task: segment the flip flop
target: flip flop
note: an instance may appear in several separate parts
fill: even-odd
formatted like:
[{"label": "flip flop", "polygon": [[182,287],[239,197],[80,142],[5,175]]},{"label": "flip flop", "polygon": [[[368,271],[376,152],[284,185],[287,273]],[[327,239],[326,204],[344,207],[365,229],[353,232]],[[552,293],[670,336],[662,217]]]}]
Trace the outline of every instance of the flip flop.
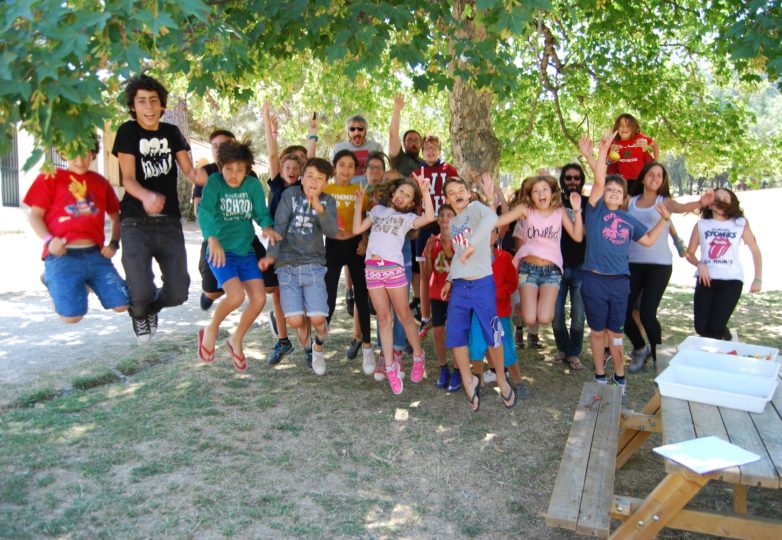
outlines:
[{"label": "flip flop", "polygon": [[239,371],[243,372],[247,370],[246,357],[243,355],[237,355],[234,350],[230,342],[231,341],[226,341],[226,344],[232,357],[234,367]]},{"label": "flip flop", "polygon": [[200,360],[206,363],[210,363],[214,362],[214,349],[210,350],[203,346],[204,333],[205,331],[203,328],[198,331],[198,353]]},{"label": "flip flop", "polygon": [[569,365],[569,366],[572,371],[579,371],[584,369],[578,357],[570,357],[566,360]]},{"label": "flip flop", "polygon": [[474,392],[471,398],[467,398],[471,406],[476,403],[477,399],[477,405],[471,410],[474,412],[478,412],[480,408],[480,390],[481,392],[480,383],[480,379],[477,379],[477,382],[475,386]]},{"label": "flip flop", "polygon": [[[510,389],[510,393],[506,396],[501,393],[501,397],[503,401],[503,405],[508,409],[515,407],[518,401],[518,394],[512,383],[508,382]],[[504,403],[507,401],[512,399],[512,402],[510,404]]]}]

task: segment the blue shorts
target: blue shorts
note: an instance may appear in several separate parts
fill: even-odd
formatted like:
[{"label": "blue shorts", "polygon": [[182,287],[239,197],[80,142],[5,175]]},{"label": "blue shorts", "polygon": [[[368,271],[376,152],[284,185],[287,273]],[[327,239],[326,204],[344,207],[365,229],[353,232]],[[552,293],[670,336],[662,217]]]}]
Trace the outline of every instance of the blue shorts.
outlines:
[{"label": "blue shorts", "polygon": [[225,252],[225,264],[220,267],[215,266],[212,262],[208,261],[211,270],[217,281],[219,289],[223,287],[224,283],[233,278],[238,278],[240,282],[244,282],[254,279],[263,279],[263,275],[260,269],[254,252],[247,255],[240,255],[229,252]]},{"label": "blue shorts", "polygon": [[562,279],[562,271],[555,265],[546,265],[544,266],[531,264],[522,260],[518,267],[519,279],[519,288],[523,285],[531,285],[537,287],[544,285],[550,285],[559,287]]},{"label": "blue shorts", "polygon": [[478,324],[487,343],[494,348],[498,347],[502,342],[501,326],[496,313],[496,300],[495,284],[493,274],[482,278],[474,280],[457,279],[452,282],[451,295],[448,304],[446,331],[446,344],[448,348],[468,346],[473,312],[477,317]]},{"label": "blue shorts", "polygon": [[288,265],[275,269],[279,285],[281,307],[286,317],[301,315],[327,317],[329,313],[327,291],[325,284],[326,267],[318,264],[305,264],[301,265]]},{"label": "blue shorts", "polygon": [[607,275],[599,274],[589,271],[584,271],[581,289],[581,294],[588,325],[592,330],[601,331],[607,329],[615,333],[622,334],[625,321],[630,290],[629,276],[620,275]]},{"label": "blue shorts", "polygon": [[[476,316],[473,314],[471,325],[469,344],[469,355],[471,362],[482,361],[486,355],[488,347],[481,330]],[[502,341],[503,347],[503,363],[506,368],[518,362],[516,354],[510,317],[497,317],[501,327],[500,329],[503,333]]]},{"label": "blue shorts", "polygon": [[76,317],[86,315],[88,308],[88,296],[87,285],[96,294],[105,309],[112,309],[129,305],[128,288],[110,260],[102,256],[99,247],[92,246],[85,248],[68,248],[65,255],[59,256],[48,255],[45,259],[45,277],[46,285],[54,302],[55,310],[61,317]]}]

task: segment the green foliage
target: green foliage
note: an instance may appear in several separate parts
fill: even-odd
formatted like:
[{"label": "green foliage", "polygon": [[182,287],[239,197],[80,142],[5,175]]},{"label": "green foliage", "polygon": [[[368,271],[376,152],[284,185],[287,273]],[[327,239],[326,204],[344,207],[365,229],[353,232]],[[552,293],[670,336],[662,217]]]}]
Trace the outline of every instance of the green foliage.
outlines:
[{"label": "green foliage", "polygon": [[[0,153],[4,152],[15,124],[32,133],[39,147],[56,146],[71,155],[85,150],[84,134],[107,119],[125,117],[117,102],[123,80],[142,69],[205,99],[204,114],[195,120],[206,128],[233,114],[250,122],[246,132],[261,140],[254,107],[267,97],[277,103],[287,139],[300,143],[311,110],[322,113],[322,150],[341,138],[344,117],[359,110],[375,118],[375,140],[385,140],[392,95],[400,90],[422,94],[416,105],[443,102],[456,76],[495,94],[494,126],[503,148],[502,167],[517,172],[560,163],[575,152],[575,140],[583,130],[595,135],[623,111],[634,113],[664,150],[685,157],[700,175],[730,168],[760,174],[748,148],[773,156],[780,143],[763,134],[747,137],[755,119],[743,95],[719,90],[736,87],[736,74],[745,82],[779,78],[782,62],[779,32],[782,14],[778,1],[715,0],[707,4],[693,0],[666,2],[658,0],[465,0],[424,3],[401,0],[348,1],[298,0],[292,2],[172,0],[101,1],[97,0],[8,0],[0,5],[0,61]],[[445,107],[425,111],[423,131],[446,135]]]}]

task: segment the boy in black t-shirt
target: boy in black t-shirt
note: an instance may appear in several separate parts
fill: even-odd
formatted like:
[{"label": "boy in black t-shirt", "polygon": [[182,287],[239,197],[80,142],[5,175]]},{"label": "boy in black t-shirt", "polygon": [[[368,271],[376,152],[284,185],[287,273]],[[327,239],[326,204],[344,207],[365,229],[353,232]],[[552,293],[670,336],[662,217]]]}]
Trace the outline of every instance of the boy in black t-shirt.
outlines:
[{"label": "boy in black t-shirt", "polygon": [[[159,121],[166,107],[168,92],[160,82],[144,74],[128,80],[125,91],[131,119],[119,127],[112,151],[119,161],[125,193],[120,205],[122,260],[130,295],[129,313],[132,319],[134,332],[141,343],[149,342],[157,329],[159,312],[162,308],[183,304],[187,298],[189,285],[186,255],[177,190],[177,165],[191,182],[204,184],[207,176],[194,168],[189,152],[189,145],[177,126]],[[161,269],[163,287],[159,289],[155,286],[152,265],[153,257]]]}]

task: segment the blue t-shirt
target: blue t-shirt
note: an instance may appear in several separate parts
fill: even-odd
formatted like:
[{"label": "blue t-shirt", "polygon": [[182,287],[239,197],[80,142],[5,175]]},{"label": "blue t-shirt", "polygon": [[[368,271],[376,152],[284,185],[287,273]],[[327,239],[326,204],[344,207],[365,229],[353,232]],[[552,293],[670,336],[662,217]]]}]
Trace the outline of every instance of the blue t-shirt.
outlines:
[{"label": "blue t-shirt", "polygon": [[609,210],[601,197],[593,208],[590,204],[586,204],[585,213],[586,253],[583,269],[607,275],[629,275],[629,250],[631,241],[636,241],[645,235],[648,228],[624,210]]}]

